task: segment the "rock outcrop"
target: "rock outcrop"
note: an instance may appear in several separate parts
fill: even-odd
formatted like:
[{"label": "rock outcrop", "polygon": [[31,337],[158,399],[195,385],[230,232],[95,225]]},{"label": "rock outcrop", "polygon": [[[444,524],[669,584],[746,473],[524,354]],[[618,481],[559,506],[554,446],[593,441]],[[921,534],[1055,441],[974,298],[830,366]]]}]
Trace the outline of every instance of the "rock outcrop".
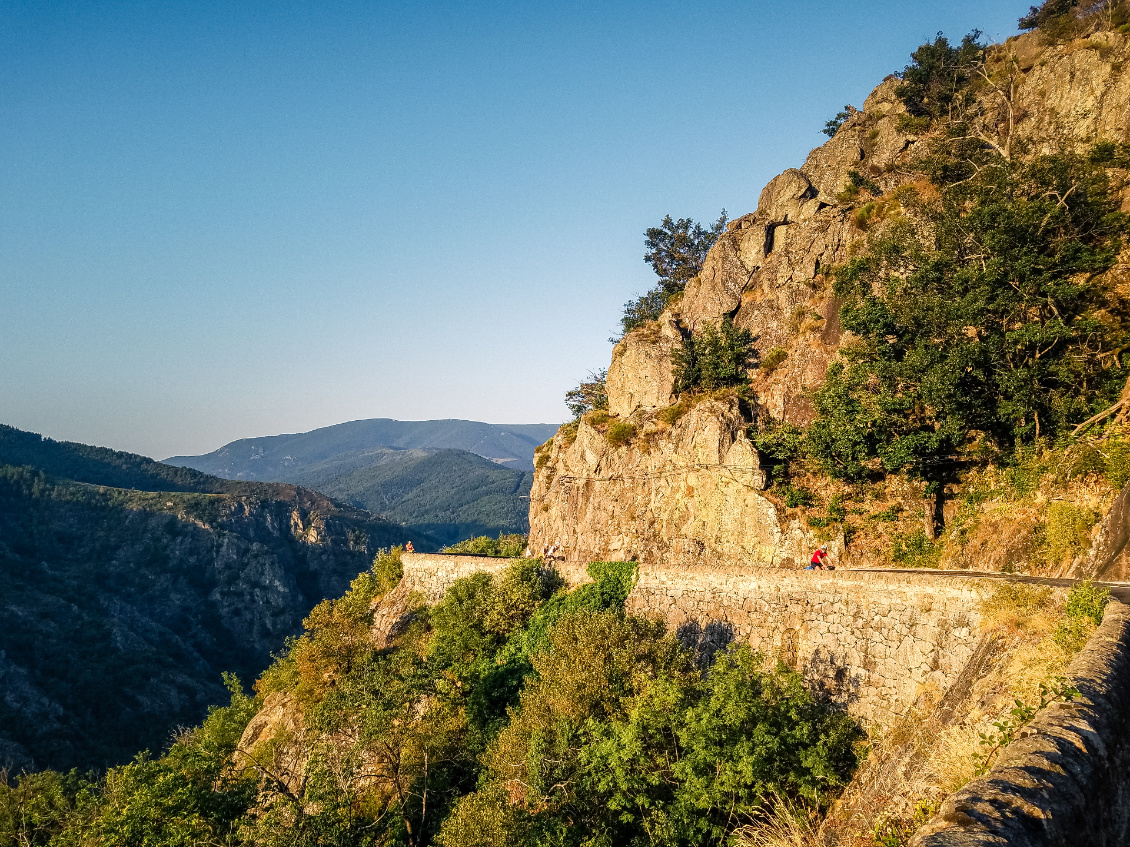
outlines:
[{"label": "rock outcrop", "polygon": [[[720,565],[741,562],[781,567],[803,566],[816,539],[799,521],[784,522],[773,499],[765,493],[766,475],[745,432],[746,422],[738,399],[702,400],[671,425],[640,412],[634,418],[641,433],[628,445],[614,446],[599,428],[582,420],[572,440],[562,433],[553,440],[544,470],[537,475],[531,497],[532,548],[559,543],[569,558],[581,561],[626,559],[696,563],[705,558]],[[833,545],[833,555],[842,548],[842,541]]]},{"label": "rock outcrop", "polygon": [[[848,189],[852,181],[869,180],[884,203],[914,176],[912,164],[923,142],[896,91],[900,80],[889,76],[826,144],[812,151],[803,165],[774,177],[762,192],[755,211],[734,219],[709,252],[700,273],[657,322],[626,334],[613,352],[607,383],[610,414],[633,424],[640,435],[625,446],[610,447],[598,427],[582,421],[574,434],[563,429],[539,460],[529,511],[533,545],[561,542],[571,557],[634,556],[654,562],[678,555],[700,561],[737,557],[751,563],[798,567],[816,539],[799,525],[786,525],[780,505],[762,491],[766,482],[757,456],[742,432],[758,415],[802,426],[815,417],[811,398],[845,339],[827,268],[845,262],[864,242],[867,223]],[[1046,47],[1037,32],[1014,38],[990,50],[989,68],[1003,84],[981,87],[978,131],[1012,151],[1045,152],[1066,146],[1082,150],[1099,140],[1130,142],[1130,45],[1125,33],[1101,32],[1071,42]],[[728,318],[751,333],[757,358],[767,364],[750,372],[753,403],[705,401],[671,427],[656,417],[675,402],[673,354],[686,335]],[[1125,204],[1130,210],[1130,181]]]}]

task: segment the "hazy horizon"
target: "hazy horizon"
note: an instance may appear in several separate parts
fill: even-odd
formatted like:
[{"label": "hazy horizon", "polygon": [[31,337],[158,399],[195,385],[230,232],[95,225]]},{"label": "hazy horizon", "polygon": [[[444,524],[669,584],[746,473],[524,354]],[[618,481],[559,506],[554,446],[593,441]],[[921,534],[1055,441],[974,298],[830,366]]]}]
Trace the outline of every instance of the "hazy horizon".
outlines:
[{"label": "hazy horizon", "polygon": [[819,130],[846,103],[856,104],[938,30],[956,39],[975,27],[997,42],[1012,34],[1028,4],[997,1],[820,3],[716,5],[605,3],[531,8],[521,4],[249,3],[233,6],[6,3],[0,10],[5,121],[0,126],[0,306],[6,319],[0,338],[0,421],[48,436],[161,457],[203,454],[239,438],[299,432],[365,418],[545,423],[566,418],[563,392],[607,361],[623,303],[652,285],[642,234],[668,214],[712,222],[724,206],[733,218],[754,209],[763,184],[826,140]]}]

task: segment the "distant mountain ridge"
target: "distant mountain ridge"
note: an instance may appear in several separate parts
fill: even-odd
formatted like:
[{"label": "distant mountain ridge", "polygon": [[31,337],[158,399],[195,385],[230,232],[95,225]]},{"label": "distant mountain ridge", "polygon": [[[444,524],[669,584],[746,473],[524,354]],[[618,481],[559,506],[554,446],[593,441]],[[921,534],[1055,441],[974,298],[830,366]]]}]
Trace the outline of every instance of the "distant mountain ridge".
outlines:
[{"label": "distant mountain ridge", "polygon": [[375,448],[430,450],[455,449],[473,453],[508,468],[533,471],[533,450],[553,435],[559,424],[494,424],[453,419],[426,421],[405,421],[377,418],[349,422],[299,433],[239,439],[205,455],[169,457],[164,463],[192,468],[228,479],[251,480],[276,480],[285,478],[291,471],[344,454]]},{"label": "distant mountain ridge", "polygon": [[241,439],[203,456],[175,456],[165,461],[233,480],[265,480],[302,485],[340,501],[382,515],[445,545],[473,536],[528,532],[528,497],[532,481],[534,449],[553,435],[556,424],[503,425],[457,420],[407,422],[388,419],[371,419],[340,424],[303,433]]}]

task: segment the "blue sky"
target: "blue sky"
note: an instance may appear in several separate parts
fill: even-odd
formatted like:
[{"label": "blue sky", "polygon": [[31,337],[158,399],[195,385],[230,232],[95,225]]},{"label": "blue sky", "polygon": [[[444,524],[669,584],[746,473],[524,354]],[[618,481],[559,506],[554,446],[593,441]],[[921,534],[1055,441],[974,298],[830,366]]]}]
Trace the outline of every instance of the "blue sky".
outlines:
[{"label": "blue sky", "polygon": [[977,26],[995,41],[1011,35],[1025,4],[997,0],[747,3],[287,3],[25,3],[0,0],[0,422],[49,435],[160,456],[208,451],[236,438],[297,431],[359,418],[461,418],[513,423],[563,420],[562,394],[591,369],[606,365],[622,304],[652,284],[641,233],[668,214],[712,221],[724,206],[733,217],[754,209],[762,185],[826,139],[818,131],[846,102],[861,105],[868,92],[938,30],[956,38]]}]

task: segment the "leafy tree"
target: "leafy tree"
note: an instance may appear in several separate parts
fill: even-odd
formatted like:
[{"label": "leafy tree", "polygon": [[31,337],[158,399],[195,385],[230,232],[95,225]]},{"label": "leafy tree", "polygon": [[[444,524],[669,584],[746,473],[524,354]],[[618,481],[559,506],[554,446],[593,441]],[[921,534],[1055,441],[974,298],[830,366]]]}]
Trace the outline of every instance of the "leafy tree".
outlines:
[{"label": "leafy tree", "polygon": [[749,381],[745,370],[753,365],[752,335],[749,331],[735,327],[728,315],[723,319],[720,329],[709,323],[705,324],[700,334],[685,336],[682,347],[674,353],[675,385],[676,394],[695,388],[700,388],[709,391],[725,387],[744,385]]},{"label": "leafy tree", "polygon": [[983,62],[985,46],[979,40],[982,32],[975,30],[963,38],[960,46],[952,46],[940,31],[934,40],[919,47],[911,56],[912,60],[902,73],[902,84],[896,88],[896,95],[902,99],[912,116],[926,116],[936,119],[947,116],[955,102],[964,96],[972,79]]},{"label": "leafy tree", "polygon": [[225,674],[225,681],[232,695],[229,707],[214,707],[200,728],[180,735],[165,756],[154,760],[146,753],[139,754],[132,763],[109,770],[101,787],[98,814],[84,828],[96,843],[121,845],[125,847],[192,847],[199,844],[237,845],[236,826],[256,796],[256,783],[240,770],[228,766],[244,728],[262,704],[258,699],[245,695],[236,677]]},{"label": "leafy tree", "polygon": [[1084,156],[1060,153],[1017,164],[982,149],[971,163],[942,150],[931,163],[940,196],[931,202],[903,194],[910,216],[893,223],[871,241],[869,252],[837,270],[835,290],[844,300],[840,320],[858,341],[844,349],[814,399],[819,417],[810,430],[809,447],[831,473],[848,478],[861,477],[876,459],[884,471],[906,470],[929,479],[930,468],[950,455],[975,448],[1007,451],[1042,435],[1052,437],[1117,397],[1126,376],[1119,354],[1130,340],[1125,309],[1104,285],[1100,274],[1113,265],[1128,227],[1127,217],[1119,213],[1105,173]]},{"label": "leafy tree", "polygon": [[608,399],[606,386],[607,370],[602,369],[590,373],[587,381],[583,381],[577,386],[566,393],[565,398],[566,405],[574,416],[574,420],[578,420],[587,412],[597,410],[606,410],[608,406]]},{"label": "leafy tree", "polygon": [[1072,12],[1079,4],[1079,0],[1047,0],[1039,6],[1031,6],[1029,13],[1019,19],[1018,25],[1021,30],[1030,30],[1046,26],[1049,22]]},{"label": "leafy tree", "polygon": [[645,245],[648,249],[643,259],[652,266],[659,278],[658,284],[645,294],[625,305],[621,323],[625,333],[658,318],[668,303],[685,289],[687,283],[699,273],[710,249],[725,230],[728,214],[723,209],[718,220],[709,229],[690,219],[674,220],[667,214],[659,227],[648,228],[645,233]]},{"label": "leafy tree", "polygon": [[841,126],[851,117],[855,110],[849,105],[845,105],[844,110],[837,113],[834,118],[827,121],[821,132],[830,137],[834,137]]},{"label": "leafy tree", "polygon": [[643,259],[653,267],[659,279],[659,285],[668,296],[682,292],[688,281],[698,274],[709,250],[725,230],[727,215],[724,209],[718,220],[708,229],[690,219],[680,219],[674,222],[669,215],[665,217],[660,226],[647,229],[645,244],[648,249]]}]

